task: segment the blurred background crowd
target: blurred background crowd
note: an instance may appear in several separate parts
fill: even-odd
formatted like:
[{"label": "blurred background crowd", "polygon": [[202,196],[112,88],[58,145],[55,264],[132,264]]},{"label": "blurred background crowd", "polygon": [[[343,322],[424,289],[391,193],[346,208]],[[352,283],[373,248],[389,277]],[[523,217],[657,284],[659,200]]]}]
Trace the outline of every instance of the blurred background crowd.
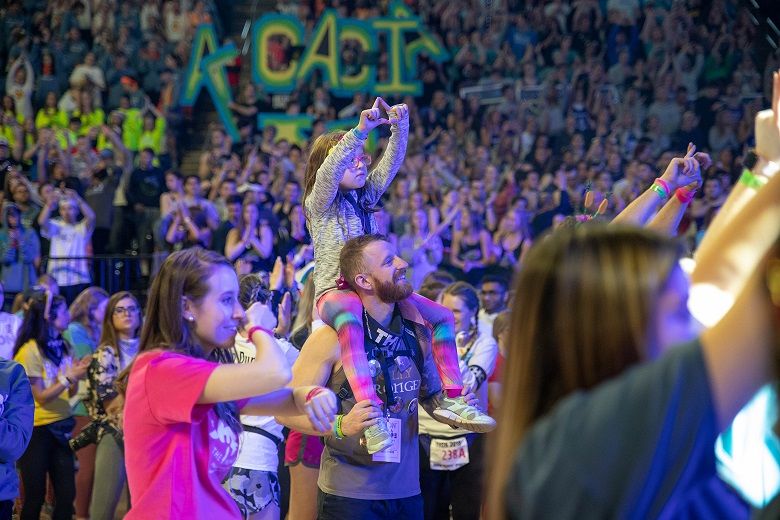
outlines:
[{"label": "blurred background crowd", "polygon": [[[646,188],[675,154],[683,154],[690,141],[715,158],[681,228],[693,248],[741,170],[742,157],[753,141],[752,119],[768,93],[769,72],[780,63],[777,53],[763,44],[749,11],[735,2],[594,1],[528,2],[497,0],[463,2],[406,2],[448,49],[450,60],[441,63],[419,56],[422,95],[400,99],[411,108],[411,132],[406,162],[378,213],[384,231],[396,240],[418,287],[426,273],[441,267],[474,282],[487,272],[509,275],[527,243],[544,230],[582,212],[583,193],[593,191],[596,205],[607,198],[609,219]],[[308,113],[315,118],[311,137],[316,139],[329,119],[354,117],[370,100],[368,93],[335,98],[317,72],[291,94],[270,94],[248,81],[248,59],[241,55],[227,72],[236,100],[231,106],[242,136],[236,143],[226,135],[204,98],[193,110],[179,106],[179,92],[194,30],[200,23],[213,22],[223,42],[241,37],[234,20],[249,10],[254,17],[273,9],[298,16],[310,30],[327,6],[345,16],[364,18],[384,15],[384,2],[239,2],[226,6],[209,1],[160,1],[60,0],[52,2],[11,0],[3,7],[0,65],[6,73],[0,124],[0,170],[4,223],[0,233],[1,276],[10,295],[24,290],[38,274],[49,271],[72,299],[87,284],[111,285],[87,257],[94,255],[157,255],[196,244],[211,248],[252,270],[269,271],[279,256],[302,268],[313,256],[300,202],[307,149],[277,138],[275,127],[256,128],[257,112]],[[371,57],[347,39],[340,51],[345,67],[375,60],[379,79],[387,76],[387,52]],[[131,290],[143,289],[156,263],[153,258],[126,268]],[[269,49],[278,68],[294,58],[295,48],[279,37]],[[238,244],[256,236],[256,246],[238,255]],[[385,141],[380,138],[374,156],[381,154]],[[114,262],[106,271],[120,271]]]}]

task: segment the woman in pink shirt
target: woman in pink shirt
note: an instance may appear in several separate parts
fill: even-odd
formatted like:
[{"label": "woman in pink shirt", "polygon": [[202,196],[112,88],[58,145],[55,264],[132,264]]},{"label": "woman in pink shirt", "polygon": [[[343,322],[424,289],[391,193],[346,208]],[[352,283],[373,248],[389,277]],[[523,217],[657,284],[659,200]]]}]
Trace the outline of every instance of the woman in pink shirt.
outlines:
[{"label": "woman in pink shirt", "polygon": [[[124,415],[126,464],[132,507],[126,519],[240,519],[239,510],[221,484],[238,454],[240,425],[238,414],[281,415],[308,414],[313,426],[322,431],[329,431],[336,409],[336,399],[332,392],[318,387],[285,388],[291,377],[289,365],[269,334],[276,321],[268,306],[256,304],[244,312],[238,301],[238,280],[230,264],[223,256],[200,248],[192,248],[172,254],[166,260],[151,287],[141,337],[139,354],[130,368],[127,380]],[[243,323],[257,349],[256,362],[247,364],[221,364],[207,360],[229,354],[237,330]]]}]

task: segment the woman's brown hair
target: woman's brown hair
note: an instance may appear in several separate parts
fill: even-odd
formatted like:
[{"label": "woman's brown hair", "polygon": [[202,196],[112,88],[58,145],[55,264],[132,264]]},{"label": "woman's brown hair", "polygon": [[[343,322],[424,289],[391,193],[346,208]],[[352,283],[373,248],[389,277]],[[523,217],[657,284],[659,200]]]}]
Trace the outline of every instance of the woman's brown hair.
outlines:
[{"label": "woman's brown hair", "polygon": [[502,407],[493,451],[488,496],[489,518],[506,518],[504,489],[519,445],[534,423],[548,412],[565,396],[577,390],[590,388],[622,372],[645,357],[649,344],[655,340],[650,336],[655,304],[681,254],[681,246],[672,239],[641,229],[590,224],[570,229],[561,229],[534,244],[515,280],[515,298],[509,327],[508,354],[503,380]]},{"label": "woman's brown hair", "polygon": [[134,295],[127,291],[121,291],[112,295],[108,301],[102,327],[102,332],[97,346],[108,346],[113,349],[116,359],[120,359],[119,342],[118,336],[113,324],[113,319],[114,311],[119,303],[124,299],[131,299],[138,308],[139,320],[139,326],[133,333],[134,338],[138,336],[138,330],[141,326],[141,322],[140,317],[141,309],[138,301]]},{"label": "woman's brown hair", "polygon": [[[198,342],[193,331],[194,324],[184,320],[182,300],[185,296],[197,306],[209,291],[208,279],[217,267],[224,266],[232,270],[232,266],[226,258],[214,252],[198,247],[192,247],[169,255],[156,275],[149,291],[144,322],[142,328],[139,347],[139,355],[146,351],[158,349],[171,351],[196,358],[207,359],[208,353]],[[231,402],[224,402],[215,404],[216,414],[234,431],[238,432],[241,428],[235,403]],[[118,378],[117,388],[124,393],[132,367],[132,363]]]},{"label": "woman's brown hair", "polygon": [[342,138],[346,132],[340,130],[327,133],[320,136],[316,139],[312,145],[305,171],[304,178],[304,192],[302,200],[304,203],[304,212],[305,210],[305,201],[312,192],[316,178],[317,172],[327,157],[329,152]]}]

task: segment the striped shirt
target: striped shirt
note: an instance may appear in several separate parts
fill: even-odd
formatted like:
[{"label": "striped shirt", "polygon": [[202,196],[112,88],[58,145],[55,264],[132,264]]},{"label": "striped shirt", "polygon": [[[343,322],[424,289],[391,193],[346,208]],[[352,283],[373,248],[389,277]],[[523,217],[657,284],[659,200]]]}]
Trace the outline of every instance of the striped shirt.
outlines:
[{"label": "striped shirt", "polygon": [[[364,140],[358,139],[351,130],[345,134],[317,171],[315,182],[311,192],[304,202],[310,232],[314,246],[314,268],[315,302],[328,290],[336,287],[336,281],[339,275],[339,257],[341,249],[348,239],[365,234],[361,218],[339,190],[339,186],[344,174],[356,155],[362,153]],[[363,207],[377,204],[403,163],[408,137],[408,122],[391,125],[391,136],[386,150],[376,167],[368,173],[364,188],[351,192]],[[372,234],[378,230],[373,214],[368,214],[368,221]]]}]

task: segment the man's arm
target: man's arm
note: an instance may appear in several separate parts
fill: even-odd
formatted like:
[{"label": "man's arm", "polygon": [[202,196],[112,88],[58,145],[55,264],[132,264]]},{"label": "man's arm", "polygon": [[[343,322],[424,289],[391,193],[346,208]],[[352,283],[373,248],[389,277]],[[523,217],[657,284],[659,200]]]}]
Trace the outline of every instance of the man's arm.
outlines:
[{"label": "man's arm", "polygon": [[[340,350],[337,335],[333,329],[327,326],[320,328],[309,337],[302,348],[301,352],[292,369],[293,376],[289,386],[292,388],[318,386],[325,386],[330,378],[340,359]],[[376,423],[376,419],[381,416],[381,410],[366,399],[356,404],[349,413],[343,417],[341,428],[345,436],[359,435],[366,428]],[[332,434],[332,430],[325,432],[318,431],[312,427],[311,423],[306,415],[294,415],[290,416],[275,416],[276,420],[281,424],[295,430],[308,435],[328,436]]]},{"label": "man's arm", "polygon": [[68,190],[69,194],[73,197],[77,204],[79,209],[83,216],[85,221],[86,226],[89,232],[93,232],[96,218],[95,212],[92,209],[80,195],[72,190]]},{"label": "man's arm", "polygon": [[[339,357],[339,348],[338,339],[334,330],[329,327],[322,327],[312,333],[304,345],[298,358],[292,368],[292,379],[289,384],[290,388],[305,386],[326,386]],[[312,426],[306,415],[300,414],[299,415],[277,416],[276,420],[281,424],[297,431],[311,435],[323,435],[322,431],[318,433]]]},{"label": "man's arm", "polygon": [[45,203],[39,214],[37,219],[39,226],[44,234],[50,237],[51,233],[45,230],[49,229],[50,220],[50,216],[53,210],[56,203],[55,197],[51,196]]}]

